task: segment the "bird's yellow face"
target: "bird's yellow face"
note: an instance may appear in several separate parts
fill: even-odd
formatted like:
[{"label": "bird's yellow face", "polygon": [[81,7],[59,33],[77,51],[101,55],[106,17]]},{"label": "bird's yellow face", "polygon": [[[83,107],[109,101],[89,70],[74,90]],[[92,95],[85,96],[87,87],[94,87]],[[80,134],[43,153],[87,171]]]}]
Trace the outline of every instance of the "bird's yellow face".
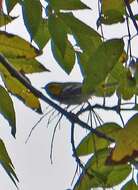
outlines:
[{"label": "bird's yellow face", "polygon": [[60,95],[62,91],[62,89],[60,85],[55,83],[51,83],[47,86],[47,90],[54,96],[60,96]]}]

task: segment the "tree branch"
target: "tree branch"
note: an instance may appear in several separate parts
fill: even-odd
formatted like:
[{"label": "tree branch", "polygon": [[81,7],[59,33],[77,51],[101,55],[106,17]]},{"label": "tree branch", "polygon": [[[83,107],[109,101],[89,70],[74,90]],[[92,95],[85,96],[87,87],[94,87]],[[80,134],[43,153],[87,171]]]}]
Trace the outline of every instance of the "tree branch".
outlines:
[{"label": "tree branch", "polygon": [[82,163],[81,162],[81,161],[78,156],[76,151],[74,139],[74,127],[75,127],[74,123],[72,123],[71,128],[71,141],[72,147],[73,155],[76,161],[76,162],[78,165],[82,170],[83,171],[87,172],[86,171],[85,166],[84,167]]},{"label": "tree branch", "polygon": [[9,73],[19,81],[27,88],[37,97],[39,98],[51,106],[65,116],[71,123],[75,123],[86,129],[90,131],[96,135],[101,138],[103,138],[112,142],[115,140],[105,134],[97,130],[92,128],[86,123],[79,119],[74,113],[70,112],[68,112],[58,105],[45,96],[44,94],[31,85],[21,73],[16,70],[4,56],[0,53],[0,62],[9,72]]},{"label": "tree branch", "polygon": [[[92,105],[89,104],[88,106],[80,110],[75,114],[78,115],[78,116],[85,112],[95,109],[102,109],[106,111],[114,111],[118,113],[118,105],[112,106],[106,106],[98,104]],[[131,110],[136,111],[137,111],[137,108],[133,107],[134,108],[120,108],[120,111],[133,111]],[[130,103],[126,103],[126,106],[128,104],[129,106]],[[131,104],[134,105],[134,103]],[[123,105],[122,103],[121,105]]]},{"label": "tree branch", "polygon": [[138,26],[133,14],[129,1],[130,0],[124,0],[126,6],[129,13],[131,19],[137,32],[138,35]]}]

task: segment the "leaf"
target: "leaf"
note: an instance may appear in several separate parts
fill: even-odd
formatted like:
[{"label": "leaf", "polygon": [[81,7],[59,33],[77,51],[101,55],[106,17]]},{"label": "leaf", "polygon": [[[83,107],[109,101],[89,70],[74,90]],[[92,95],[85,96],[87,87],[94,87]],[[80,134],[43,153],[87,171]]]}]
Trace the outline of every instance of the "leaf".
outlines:
[{"label": "leaf", "polygon": [[25,105],[39,113],[43,113],[42,112],[41,108],[40,103],[37,97],[34,96],[29,90],[30,89],[28,89],[16,79],[10,75],[4,75],[6,74],[2,75],[2,78],[5,85],[9,92],[10,92],[14,95],[18,97],[20,99],[25,103]]},{"label": "leaf", "polygon": [[5,146],[2,140],[0,138],[0,162],[2,166],[5,170],[6,172],[9,176],[17,188],[16,180],[18,183],[19,181],[14,171],[14,167],[10,158],[8,154]]},{"label": "leaf", "polygon": [[48,21],[49,32],[50,32],[52,40],[53,40],[53,42],[59,50],[62,57],[64,57],[65,52],[67,44],[67,34],[65,25],[58,15],[50,15]]},{"label": "leaf", "polygon": [[[25,74],[27,74],[39,72],[50,71],[47,69],[36,60],[34,59],[26,59],[28,60],[24,59],[17,58],[13,59],[15,58],[10,58],[8,59],[11,65],[14,66],[15,69],[25,76]],[[0,65],[0,73],[7,75],[11,75],[10,74],[6,68],[1,64]]]},{"label": "leaf", "polygon": [[48,2],[52,7],[53,8],[56,10],[61,10],[59,9],[67,10],[71,10],[86,9],[91,9],[79,0],[65,0],[67,1],[63,0],[58,1],[56,0],[49,0]]},{"label": "leaf", "polygon": [[[102,149],[107,148],[109,146],[110,142],[102,138],[97,137],[97,136],[92,133],[89,133],[86,137],[85,136],[77,147],[76,150],[78,156],[83,156],[94,153],[94,152],[99,150]],[[115,123],[106,123],[101,126],[96,128],[97,130],[102,132],[108,136],[109,136],[114,139],[116,132],[122,128],[117,124]]]},{"label": "leaf", "polygon": [[119,11],[115,10],[110,10],[112,11],[106,11],[105,15],[100,18],[100,22],[104,24],[109,25],[120,22],[121,23],[123,23],[125,20],[123,16]]},{"label": "leaf", "polygon": [[138,114],[135,114],[132,118],[131,117],[125,126],[125,128],[121,129],[122,130],[116,132],[116,137],[115,139],[116,143],[115,147],[112,151],[110,155],[107,160],[107,163],[110,164],[119,164],[126,163],[132,160],[138,156],[138,129]]},{"label": "leaf", "polygon": [[[109,84],[116,84],[110,87],[112,88],[105,88],[104,93],[106,94],[104,95],[109,94],[110,91],[113,92],[115,92],[115,89],[118,95],[119,93],[121,97],[126,100],[130,99],[136,92],[136,82],[135,78],[132,78],[130,71],[125,67],[123,65],[119,60],[118,62],[114,67],[107,77],[105,81],[106,81],[105,86]],[[97,92],[97,89],[96,90]]]},{"label": "leaf", "polygon": [[51,15],[49,18],[48,23],[49,29],[52,39],[52,51],[55,58],[62,68],[69,74],[71,71],[75,63],[75,53],[73,48],[71,44],[68,40],[67,38],[67,34],[68,30],[67,27],[60,17],[57,15]]},{"label": "leaf", "polygon": [[78,62],[82,71],[82,73],[84,73],[83,66],[87,62],[89,57],[94,53],[97,48],[101,43],[101,37],[97,32],[87,25],[76,18],[74,17],[72,13],[62,13],[58,15],[60,16],[60,17],[67,26],[69,31],[71,31],[76,41],[78,46],[80,47],[83,52],[84,53],[80,53],[82,54],[77,53],[78,58]]},{"label": "leaf", "polygon": [[134,15],[134,17],[137,21],[138,19],[138,14]]},{"label": "leaf", "polygon": [[16,125],[15,112],[12,100],[9,95],[7,91],[0,85],[0,112],[7,120],[12,129],[11,130],[12,135],[15,137],[16,131]]},{"label": "leaf", "polygon": [[24,22],[25,25],[30,35],[31,39],[32,40],[36,34],[39,29],[39,26],[42,20],[42,7],[40,1],[34,0],[25,0],[23,1],[22,2],[22,11]]},{"label": "leaf", "polygon": [[123,0],[121,0],[116,3],[116,0],[111,0],[113,1],[107,0],[103,0],[102,3],[102,10],[103,16],[101,18],[101,22],[105,24],[112,24],[120,22],[124,22],[124,20],[125,20],[123,16],[124,16],[125,12],[125,5]]},{"label": "leaf", "polygon": [[125,72],[125,76],[121,79],[123,80],[120,80],[119,89],[118,87],[117,93],[121,95],[123,97],[121,98],[125,100],[129,100],[134,96],[132,95],[136,94],[136,82],[135,78],[132,77],[130,73],[130,71],[126,71],[128,72]]},{"label": "leaf", "polygon": [[94,92],[96,87],[103,81],[104,81],[107,76],[111,71],[115,65],[118,61],[123,51],[124,47],[124,45],[123,40],[119,39],[113,39],[102,43],[97,49],[94,54],[90,57],[87,63],[83,65],[85,73],[85,76],[83,88],[83,93],[92,93]]},{"label": "leaf", "polygon": [[138,190],[138,184],[137,186],[135,182],[132,178],[132,180],[128,181],[122,188],[121,190]]},{"label": "leaf", "polygon": [[60,17],[70,30],[71,30],[74,37],[78,45],[87,55],[88,56],[92,55],[92,54],[97,48],[101,43],[101,36],[93,29],[81,21],[74,17],[72,13],[62,13],[61,12]]},{"label": "leaf", "polygon": [[[34,58],[42,53],[40,51],[34,47],[29,43],[23,39],[17,36],[4,32],[0,32],[0,52],[4,55],[17,70],[23,73],[32,73],[37,72],[48,71],[41,63],[34,59]],[[0,71],[5,73],[7,72],[5,68],[1,65],[0,66]]]},{"label": "leaf", "polygon": [[[118,87],[120,83],[122,78],[126,78],[123,76],[126,74],[124,74],[127,69],[123,66],[124,62],[128,61],[127,60],[127,56],[125,50],[121,55],[118,62],[116,63],[111,71],[107,76],[104,81],[103,81],[97,86],[95,90],[94,95],[100,97],[109,97],[113,95],[116,90],[118,90]],[[81,60],[84,62],[86,61]]]},{"label": "leaf", "polygon": [[100,187],[107,188],[112,187],[119,184],[120,183],[130,174],[131,170],[131,166],[129,165],[110,166],[105,165],[105,162],[109,152],[107,149],[102,149],[104,150],[99,151],[93,156],[89,159],[85,167],[86,167],[86,171],[85,172],[83,171],[73,189],[74,190],[90,190],[91,188]]},{"label": "leaf", "polygon": [[20,0],[5,0],[7,10],[8,14],[11,12],[14,7],[19,1]]},{"label": "leaf", "polygon": [[33,39],[36,43],[40,49],[43,49],[47,42],[49,41],[50,37],[49,31],[48,28],[48,23],[47,19],[41,19],[39,25],[38,29]]},{"label": "leaf", "polygon": [[[35,59],[31,59],[17,58],[13,59],[15,58],[10,58],[8,59],[9,61],[14,67],[15,68],[19,71],[24,74],[27,74],[39,72],[50,71],[44,67],[40,62]],[[0,66],[0,72],[1,70],[1,64]]]},{"label": "leaf", "polygon": [[41,54],[42,52],[37,49],[30,44],[30,43],[25,40],[24,39],[12,34],[2,31],[0,31],[0,51],[5,57],[10,58],[8,57],[13,58],[23,58],[30,59],[35,57]]},{"label": "leaf", "polygon": [[[73,68],[75,63],[75,53],[73,48],[70,42],[68,41],[67,40],[67,45],[65,50],[64,57],[61,55],[61,53],[57,47],[54,43],[51,43],[52,49],[52,50],[54,57],[60,65],[64,70],[65,71],[69,74]],[[51,42],[53,42],[52,40]]]},{"label": "leaf", "polygon": [[4,26],[8,24],[17,18],[18,17],[14,17],[4,14],[5,13],[1,13],[0,16],[0,27]]}]

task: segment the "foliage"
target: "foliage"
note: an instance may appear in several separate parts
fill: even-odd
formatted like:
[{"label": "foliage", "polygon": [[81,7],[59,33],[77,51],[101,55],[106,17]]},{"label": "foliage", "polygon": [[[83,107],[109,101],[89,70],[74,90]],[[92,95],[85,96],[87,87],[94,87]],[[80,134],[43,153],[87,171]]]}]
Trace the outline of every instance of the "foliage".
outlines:
[{"label": "foliage", "polygon": [[[132,41],[138,36],[138,27],[137,23],[138,17],[138,13],[134,14],[133,7],[138,2],[135,0],[111,0],[113,1],[105,0],[101,1],[97,0],[99,15],[96,22],[97,30],[89,26],[74,16],[74,11],[91,10],[91,7],[79,0],[45,0],[45,7],[40,0],[5,0],[7,13],[3,12],[2,6],[4,2],[0,0],[0,27],[5,26],[17,18],[9,15],[18,2],[21,7],[24,24],[30,36],[30,43],[16,35],[11,34],[6,31],[0,31],[0,71],[4,87],[0,85],[0,112],[8,122],[11,127],[11,133],[15,138],[16,132],[16,120],[14,104],[10,95],[14,95],[20,99],[24,104],[38,113],[42,113],[40,99],[41,99],[60,112],[61,116],[57,123],[56,127],[64,115],[70,121],[71,125],[71,143],[73,151],[73,155],[82,171],[82,172],[72,190],[89,190],[92,188],[104,187],[103,188],[113,187],[119,184],[128,177],[129,173],[133,173],[134,166],[137,164],[138,150],[137,130],[138,118],[137,112],[125,125],[122,115],[122,111],[138,111],[138,107],[136,99],[138,92],[138,55],[133,54]],[[52,99],[52,101],[31,85],[31,82],[26,74],[49,71],[36,58],[43,53],[43,49],[50,40],[51,44],[51,50],[55,59],[61,68],[68,74],[70,74],[76,61],[79,65],[84,79],[82,83],[74,82],[62,83],[64,82],[54,82],[50,83],[44,87],[46,91]],[[13,165],[9,157],[2,139],[0,142],[0,160],[1,164],[9,176],[17,187],[18,178],[15,173]],[[106,123],[101,121],[101,117],[97,114],[98,108],[107,111],[113,111],[120,116],[122,122],[122,126],[112,121]],[[104,35],[104,30],[105,26],[110,29],[114,25],[119,29],[120,25],[127,29],[127,34],[113,38],[107,39]],[[84,128],[89,132],[81,140],[76,148],[74,144],[74,125],[79,123],[79,126]],[[115,93],[117,101],[117,105],[109,106],[104,103],[102,104],[94,102],[94,97],[90,101],[91,96],[100,97],[104,100],[106,97],[110,97]],[[69,106],[76,104],[80,105],[84,103],[79,110],[72,111],[66,110],[53,101],[53,99]],[[137,185],[132,178],[121,189],[138,189]],[[83,166],[82,162],[82,157],[87,155],[91,156]],[[82,119],[83,112],[88,114],[88,120]],[[137,34],[132,34],[131,27],[133,24]],[[135,97],[135,102],[129,104],[131,97]],[[75,46],[70,39],[70,35],[75,41]],[[122,103],[123,100],[128,100],[128,103]],[[36,46],[32,46],[32,41],[35,42]]]}]

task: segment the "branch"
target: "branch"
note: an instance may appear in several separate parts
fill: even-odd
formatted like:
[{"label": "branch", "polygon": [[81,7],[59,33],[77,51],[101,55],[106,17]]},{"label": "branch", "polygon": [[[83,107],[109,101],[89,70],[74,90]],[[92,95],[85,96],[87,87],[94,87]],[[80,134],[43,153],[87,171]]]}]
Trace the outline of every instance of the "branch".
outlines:
[{"label": "branch", "polygon": [[[118,105],[112,106],[106,106],[98,104],[92,105],[89,104],[88,106],[80,110],[76,113],[78,116],[85,112],[95,109],[102,109],[108,111],[114,111],[118,113]],[[137,112],[137,108],[133,107],[134,108],[120,108],[120,111],[133,111],[131,110],[135,111],[136,110]],[[132,103],[125,103],[126,104],[122,104],[120,105],[124,105],[127,104],[125,105],[129,104],[128,105]],[[134,103],[131,104],[135,105],[134,104]]]},{"label": "branch", "polygon": [[7,59],[0,53],[0,62],[9,72],[9,73],[19,81],[34,94],[34,95],[42,100],[51,106],[67,118],[71,123],[75,123],[88,130],[92,132],[99,137],[103,138],[112,142],[115,140],[105,134],[97,130],[92,128],[86,123],[79,119],[74,113],[70,112],[68,112],[58,105],[45,96],[44,94],[31,85],[21,73],[17,71]]},{"label": "branch", "polygon": [[131,19],[137,32],[138,35],[138,26],[134,16],[130,5],[129,0],[124,0],[126,6],[129,13]]},{"label": "branch", "polygon": [[76,162],[78,165],[82,170],[83,171],[87,172],[86,171],[85,166],[84,167],[82,163],[81,162],[81,161],[78,156],[76,151],[74,139],[74,127],[75,127],[74,123],[72,123],[71,128],[71,141],[72,147],[73,155],[75,158]]}]

